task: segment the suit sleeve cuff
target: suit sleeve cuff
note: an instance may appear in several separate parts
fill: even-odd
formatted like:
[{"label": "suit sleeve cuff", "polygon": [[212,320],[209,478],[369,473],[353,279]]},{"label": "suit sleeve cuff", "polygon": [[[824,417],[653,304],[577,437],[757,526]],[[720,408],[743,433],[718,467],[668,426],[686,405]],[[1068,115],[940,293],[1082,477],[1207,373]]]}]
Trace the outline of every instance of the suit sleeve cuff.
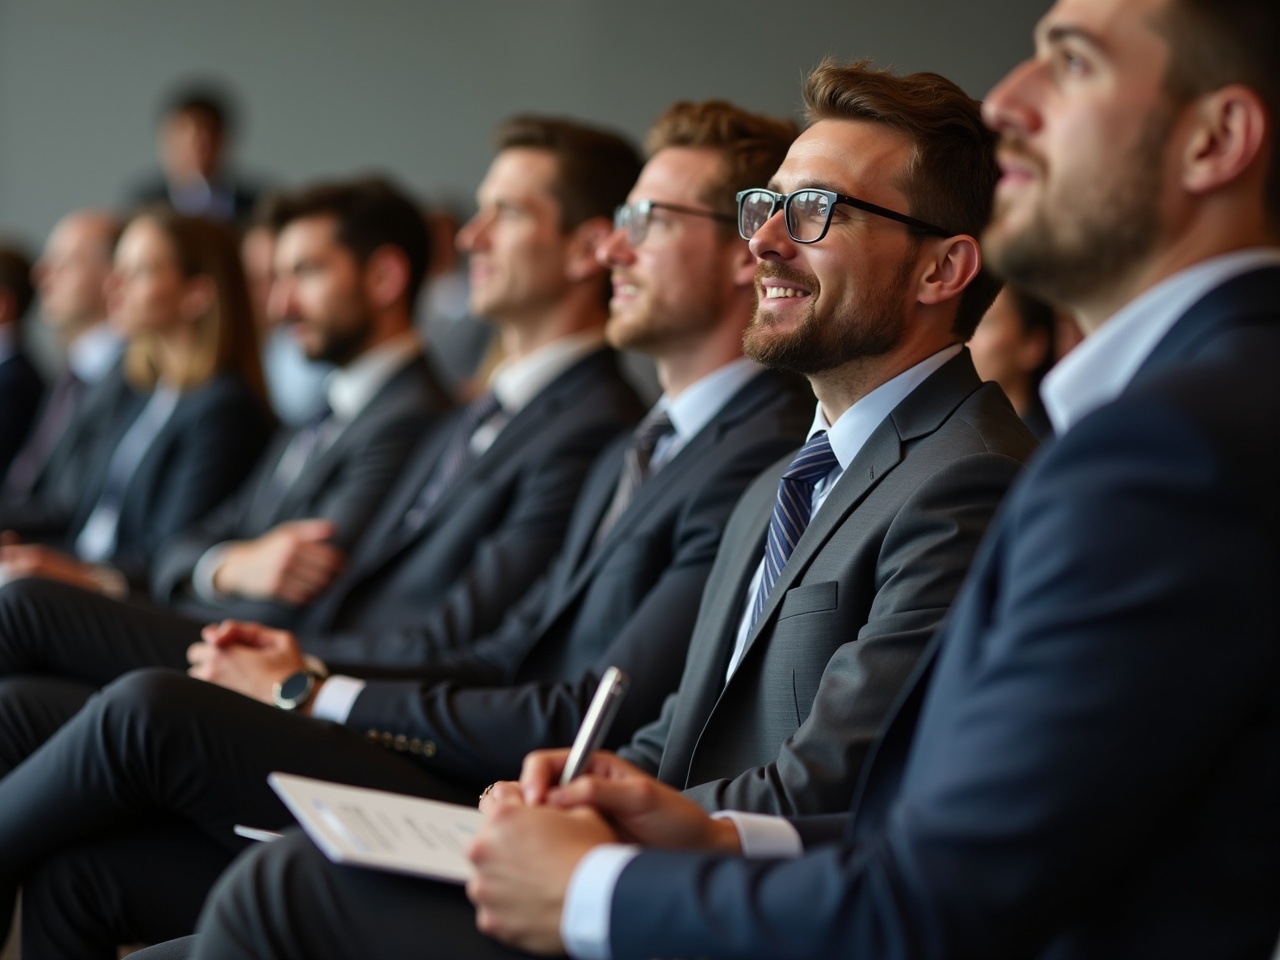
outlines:
[{"label": "suit sleeve cuff", "polygon": [[718,811],[711,816],[720,819],[728,819],[735,825],[741,842],[743,855],[749,858],[796,858],[803,854],[803,844],[799,833],[790,822],[780,817],[736,811]]},{"label": "suit sleeve cuff", "polygon": [[604,845],[590,850],[579,863],[570,880],[561,921],[561,938],[569,955],[577,960],[610,960],[609,934],[613,893],[622,871],[640,851],[638,846]]},{"label": "suit sleeve cuff", "polygon": [[222,562],[226,549],[226,544],[218,544],[209,548],[201,555],[194,568],[191,577],[192,588],[197,598],[208,603],[217,603],[227,598],[214,587],[214,577]]},{"label": "suit sleeve cuff", "polygon": [[352,711],[355,701],[366,685],[366,681],[360,679],[339,675],[327,677],[316,694],[312,708],[311,716],[316,719],[322,719],[344,724]]}]

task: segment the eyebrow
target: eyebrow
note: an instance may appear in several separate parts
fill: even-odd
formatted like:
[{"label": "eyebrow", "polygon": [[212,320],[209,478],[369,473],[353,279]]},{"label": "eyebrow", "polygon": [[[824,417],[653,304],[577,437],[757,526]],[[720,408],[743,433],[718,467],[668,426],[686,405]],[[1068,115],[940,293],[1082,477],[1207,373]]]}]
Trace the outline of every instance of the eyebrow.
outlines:
[{"label": "eyebrow", "polygon": [[804,180],[799,183],[790,191],[781,190],[777,179],[771,179],[768,184],[768,189],[780,193],[793,193],[800,190],[811,189],[821,189],[844,195],[847,191],[840,186],[823,180]]},{"label": "eyebrow", "polygon": [[1094,51],[1101,54],[1105,52],[1104,46],[1097,36],[1080,27],[1067,24],[1060,24],[1051,26],[1040,32],[1042,42],[1048,45],[1056,45],[1071,40],[1083,43]]}]

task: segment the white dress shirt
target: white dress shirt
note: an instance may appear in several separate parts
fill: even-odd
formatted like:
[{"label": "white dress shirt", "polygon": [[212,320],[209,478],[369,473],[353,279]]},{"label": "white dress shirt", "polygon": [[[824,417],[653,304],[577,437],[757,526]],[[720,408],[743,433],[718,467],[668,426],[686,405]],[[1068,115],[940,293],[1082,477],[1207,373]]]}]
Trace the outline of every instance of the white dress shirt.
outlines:
[{"label": "white dress shirt", "polygon": [[82,383],[91,384],[100,382],[119,360],[124,348],[124,340],[105,321],[91,327],[79,335],[67,348],[67,364],[69,369]]}]

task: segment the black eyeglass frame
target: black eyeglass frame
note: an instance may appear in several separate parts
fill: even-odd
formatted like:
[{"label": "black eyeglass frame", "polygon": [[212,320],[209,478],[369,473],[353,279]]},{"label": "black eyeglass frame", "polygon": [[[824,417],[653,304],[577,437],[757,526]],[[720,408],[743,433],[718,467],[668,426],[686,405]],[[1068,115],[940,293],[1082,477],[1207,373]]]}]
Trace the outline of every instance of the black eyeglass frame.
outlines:
[{"label": "black eyeglass frame", "polygon": [[[748,196],[762,194],[769,196],[773,202],[766,221],[782,208],[788,235],[797,243],[807,244],[819,242],[826,236],[830,226],[832,214],[837,204],[845,204],[872,214],[904,224],[916,232],[943,237],[954,236],[953,232],[867,201],[825,189],[807,187],[785,194],[763,188],[754,188],[737,192],[736,197],[738,208],[737,224],[740,236],[749,241],[753,236],[746,233],[743,227],[744,203]],[[788,210],[795,196],[806,193],[824,195],[829,201],[826,218],[821,230],[815,238],[806,240],[796,237],[791,226]]]},{"label": "black eyeglass frame", "polygon": [[[647,236],[652,210],[659,209],[707,218],[728,224],[739,225],[740,219],[738,215],[717,212],[713,210],[696,208],[653,200],[646,199],[619,205],[615,208],[613,223],[615,230],[625,230],[629,242],[633,247],[641,244]],[[638,222],[644,225],[638,240],[634,234],[632,224]],[[625,211],[632,211],[630,222],[620,223]]]}]

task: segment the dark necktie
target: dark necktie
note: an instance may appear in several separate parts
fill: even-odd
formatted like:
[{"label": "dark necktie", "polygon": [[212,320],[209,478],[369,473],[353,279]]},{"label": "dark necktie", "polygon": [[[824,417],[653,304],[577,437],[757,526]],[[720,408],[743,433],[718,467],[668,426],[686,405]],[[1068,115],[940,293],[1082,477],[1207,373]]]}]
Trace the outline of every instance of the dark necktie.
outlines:
[{"label": "dark necktie", "polygon": [[327,401],[323,401],[306,423],[297,430],[282,454],[270,482],[266,496],[270,501],[272,512],[278,507],[291,487],[303,473],[305,469],[325,447],[324,441],[328,439],[336,422],[333,411]]},{"label": "dark necktie", "polygon": [[502,409],[500,402],[494,393],[490,391],[467,406],[464,410],[448,447],[441,457],[422,492],[406,515],[404,524],[414,530],[421,525],[430,509],[472,459],[471,440],[477,429]]},{"label": "dark necktie", "polygon": [[753,629],[786,563],[811,520],[813,495],[817,484],[839,464],[825,432],[813,436],[801,449],[780,480],[768,532],[762,576],[753,606],[751,621]]},{"label": "dark necktie", "polygon": [[625,454],[623,466],[614,496],[597,529],[594,543],[600,543],[612,527],[631,504],[640,488],[648,477],[651,458],[658,442],[672,431],[672,424],[665,412],[655,410],[650,412],[635,429]]},{"label": "dark necktie", "polygon": [[4,492],[9,498],[21,498],[30,494],[55,445],[70,423],[79,399],[83,395],[84,383],[69,369],[65,369],[57,378],[50,391],[50,397],[38,422],[5,476]]}]

